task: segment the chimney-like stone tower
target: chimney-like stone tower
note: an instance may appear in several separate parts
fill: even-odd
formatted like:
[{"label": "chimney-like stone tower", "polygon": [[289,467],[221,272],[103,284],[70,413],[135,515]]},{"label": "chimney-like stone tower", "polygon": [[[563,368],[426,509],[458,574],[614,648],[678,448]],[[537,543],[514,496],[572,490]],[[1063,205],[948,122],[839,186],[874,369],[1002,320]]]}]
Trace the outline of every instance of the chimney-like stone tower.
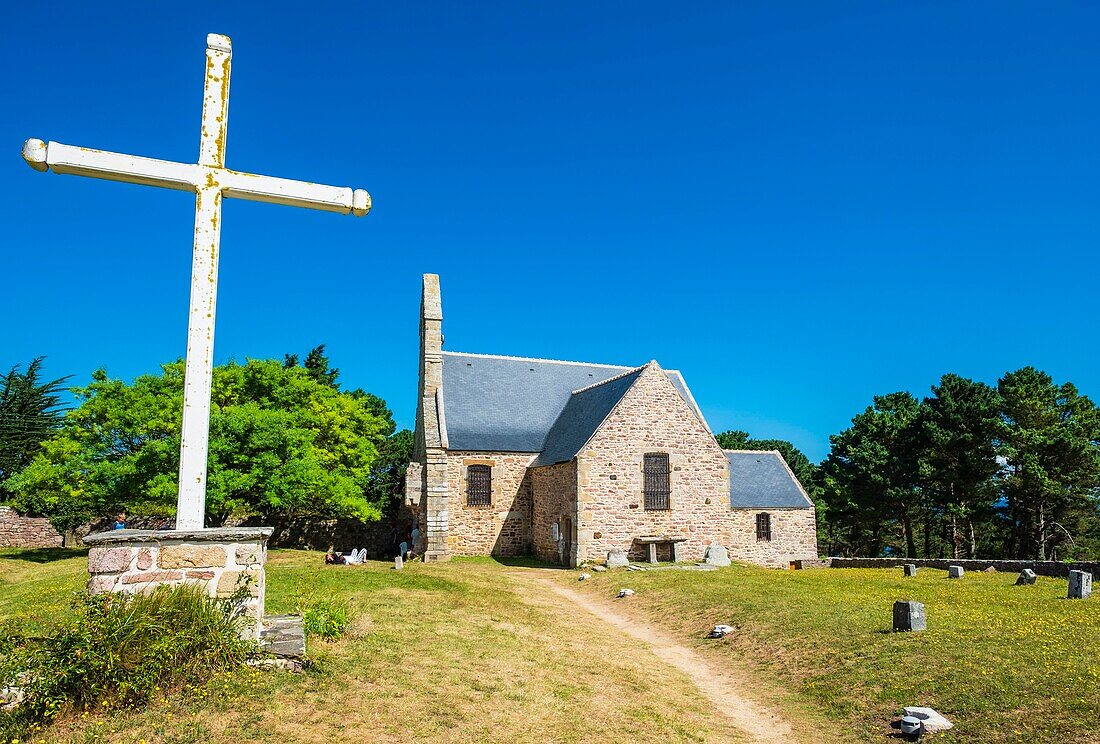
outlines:
[{"label": "chimney-like stone tower", "polygon": [[416,547],[426,561],[445,560],[451,556],[448,545],[447,441],[442,404],[442,345],[443,341],[441,299],[438,274],[424,274],[423,279],[420,325],[420,360],[417,415],[413,459],[407,474],[407,496],[409,505],[421,518],[421,544]]}]

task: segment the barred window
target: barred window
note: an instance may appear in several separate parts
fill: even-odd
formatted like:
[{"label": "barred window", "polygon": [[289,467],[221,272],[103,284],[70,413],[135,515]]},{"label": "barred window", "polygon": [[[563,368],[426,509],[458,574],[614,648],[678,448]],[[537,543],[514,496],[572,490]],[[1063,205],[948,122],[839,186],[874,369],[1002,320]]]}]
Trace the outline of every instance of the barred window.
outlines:
[{"label": "barred window", "polygon": [[756,533],[758,541],[771,541],[771,521],[770,514],[766,513],[759,513],[756,517]]},{"label": "barred window", "polygon": [[491,467],[487,465],[469,465],[467,469],[467,506],[487,506],[491,504]]},{"label": "barred window", "polygon": [[649,510],[670,510],[670,471],[668,454],[662,453],[653,454],[645,454],[643,460],[643,479],[644,509]]}]

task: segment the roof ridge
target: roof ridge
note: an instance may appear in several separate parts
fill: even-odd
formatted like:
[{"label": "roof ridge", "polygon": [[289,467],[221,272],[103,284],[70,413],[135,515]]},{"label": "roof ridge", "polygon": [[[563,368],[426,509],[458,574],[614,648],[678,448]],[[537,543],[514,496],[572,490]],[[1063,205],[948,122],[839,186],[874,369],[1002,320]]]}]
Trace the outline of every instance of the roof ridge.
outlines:
[{"label": "roof ridge", "polygon": [[632,371],[639,367],[631,367],[627,365],[617,365],[588,362],[573,361],[530,357],[525,357],[504,355],[486,354],[468,352],[442,351],[443,356],[468,356],[472,357],[534,362],[547,362],[556,364],[560,364],[595,367],[610,368]]},{"label": "roof ridge", "polygon": [[633,368],[599,382],[594,383],[575,390],[571,391],[571,395],[575,395],[603,385],[626,377],[639,372],[645,368],[645,365],[639,367]]}]

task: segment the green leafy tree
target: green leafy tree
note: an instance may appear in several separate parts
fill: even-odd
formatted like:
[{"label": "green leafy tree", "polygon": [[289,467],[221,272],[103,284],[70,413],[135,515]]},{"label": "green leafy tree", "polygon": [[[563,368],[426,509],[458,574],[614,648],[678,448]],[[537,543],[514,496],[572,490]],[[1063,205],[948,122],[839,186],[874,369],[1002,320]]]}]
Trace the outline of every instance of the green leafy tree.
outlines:
[{"label": "green leafy tree", "polygon": [[[363,400],[318,380],[302,367],[252,359],[244,365],[232,363],[214,368],[206,510],[213,523],[231,516],[273,513],[379,519],[383,506],[372,491],[371,471],[386,440],[388,422],[371,412]],[[183,381],[183,362],[164,365],[162,374],[139,377],[131,384],[109,378],[102,370],[95,373],[90,385],[77,391],[81,406],[71,411],[62,430],[44,445],[43,451],[10,483],[18,504],[62,522],[123,509],[136,513],[173,514],[176,497]]]},{"label": "green leafy tree", "polygon": [[1006,463],[1003,486],[1007,514],[1011,524],[1011,547],[1017,557],[1043,559],[1055,555],[1063,543],[1073,544],[1073,532],[1088,532],[1097,515],[1097,494],[1100,487],[1100,414],[1095,404],[1069,383],[1057,386],[1049,375],[1032,367],[1024,367],[1001,378],[998,384],[1001,402],[1002,427],[1000,452]]},{"label": "green leafy tree", "polygon": [[41,379],[44,356],[30,361],[23,372],[18,365],[0,378],[0,503],[9,500],[12,495],[5,485],[7,480],[27,466],[41,450],[43,442],[50,438],[61,425],[66,411],[60,400],[69,376],[47,381]]},{"label": "green leafy tree", "polygon": [[789,441],[778,439],[751,439],[747,432],[736,430],[730,430],[716,435],[716,439],[721,447],[728,450],[779,451],[783,458],[805,490],[810,493],[816,488],[814,478],[815,466],[804,453]]},{"label": "green leafy tree", "polygon": [[750,438],[748,432],[737,430],[730,430],[714,435],[722,449],[731,450],[738,450],[747,449],[746,444]]},{"label": "green leafy tree", "polygon": [[412,430],[402,429],[386,439],[380,449],[380,455],[372,467],[370,478],[370,492],[372,500],[384,508],[396,506],[405,489],[405,478],[406,470],[411,459],[414,438]]},{"label": "green leafy tree", "polygon": [[919,402],[908,391],[874,397],[873,405],[853,418],[851,427],[831,437],[831,452],[821,467],[825,501],[838,524],[843,524],[847,533],[845,543],[857,553],[880,555],[886,547],[894,548],[889,535],[896,526],[901,531],[901,548],[907,556],[916,556],[914,520],[919,499],[920,461]]},{"label": "green leafy tree", "polygon": [[[978,557],[977,525],[992,519],[996,492],[995,476],[999,471],[996,448],[998,437],[1001,432],[1000,403],[997,391],[988,385],[953,374],[946,374],[932,390],[933,395],[924,399],[922,407],[922,425],[925,473],[923,484],[928,496],[946,517],[950,526],[952,557],[961,557],[964,542],[968,558]],[[931,536],[926,528],[926,540]]]}]

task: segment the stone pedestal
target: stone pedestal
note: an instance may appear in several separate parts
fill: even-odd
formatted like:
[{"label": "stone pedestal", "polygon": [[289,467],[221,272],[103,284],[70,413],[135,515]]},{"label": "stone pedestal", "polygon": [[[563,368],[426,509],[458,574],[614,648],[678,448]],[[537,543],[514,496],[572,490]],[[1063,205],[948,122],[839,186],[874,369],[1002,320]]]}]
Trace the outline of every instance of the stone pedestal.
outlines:
[{"label": "stone pedestal", "polygon": [[963,578],[965,572],[963,567],[958,565],[950,565],[948,568],[948,572],[949,578],[956,579]]},{"label": "stone pedestal", "polygon": [[1092,574],[1084,571],[1073,570],[1069,572],[1068,598],[1073,599],[1086,599],[1090,597],[1092,592]]},{"label": "stone pedestal", "polygon": [[905,577],[914,577],[917,575],[918,567],[914,564],[904,564],[903,568]]},{"label": "stone pedestal", "polygon": [[899,632],[922,631],[926,629],[925,612],[923,603],[912,601],[896,601],[893,606],[893,631]]},{"label": "stone pedestal", "polygon": [[140,530],[119,530],[90,534],[83,540],[88,546],[89,594],[142,591],[161,585],[198,584],[211,597],[227,598],[239,593],[242,614],[246,621],[246,636],[259,640],[260,622],[264,614],[266,546],[273,529],[265,527],[154,531]]}]

